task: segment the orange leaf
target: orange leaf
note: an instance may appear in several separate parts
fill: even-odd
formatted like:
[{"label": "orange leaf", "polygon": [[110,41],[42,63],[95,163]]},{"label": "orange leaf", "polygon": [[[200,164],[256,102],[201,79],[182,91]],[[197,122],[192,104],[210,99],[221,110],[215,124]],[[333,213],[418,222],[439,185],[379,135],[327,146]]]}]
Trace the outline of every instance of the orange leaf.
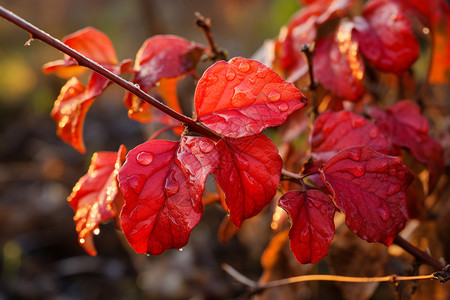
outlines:
[{"label": "orange leaf", "polygon": [[100,223],[106,221],[115,217],[120,208],[114,204],[115,198],[118,193],[117,174],[125,159],[126,149],[122,144],[117,152],[98,152],[93,155],[88,172],[78,181],[68,199],[70,206],[74,209],[75,213],[74,219],[79,237],[79,242],[89,255],[95,256],[97,252],[93,243],[93,238],[92,233],[96,234],[100,233],[98,227]]},{"label": "orange leaf", "polygon": [[90,27],[86,27],[67,36],[62,39],[65,44],[75,50],[87,57],[102,65],[118,65],[118,60],[115,51],[114,47],[111,42],[108,36],[102,32],[94,28]]},{"label": "orange leaf", "polygon": [[72,146],[81,153],[85,153],[86,151],[82,135],[82,132],[85,115],[95,99],[86,93],[86,89],[80,81],[75,77],[73,77],[63,86],[51,112],[51,116],[57,123],[57,135],[64,141]]}]

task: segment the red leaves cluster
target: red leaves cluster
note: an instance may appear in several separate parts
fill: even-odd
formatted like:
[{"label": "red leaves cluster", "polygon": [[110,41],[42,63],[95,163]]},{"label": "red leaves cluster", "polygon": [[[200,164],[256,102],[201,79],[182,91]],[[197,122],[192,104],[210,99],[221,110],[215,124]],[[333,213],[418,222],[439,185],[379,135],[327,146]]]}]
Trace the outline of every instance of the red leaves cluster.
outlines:
[{"label": "red leaves cluster", "polygon": [[[417,3],[410,4],[409,1],[371,0],[366,3],[361,16],[357,16],[349,20],[342,19],[332,35],[318,38],[317,32],[326,21],[346,15],[353,2],[342,0],[323,0],[315,1],[301,9],[291,20],[287,26],[287,30],[282,30],[277,42],[276,53],[276,63],[286,75],[289,81],[293,82],[307,74],[307,64],[300,50],[304,44],[311,44],[315,42],[314,73],[316,80],[340,98],[355,101],[360,99],[365,91],[362,82],[365,72],[363,57],[375,68],[383,72],[388,72],[400,74],[408,70],[419,56],[419,44],[413,32],[412,22],[406,14],[407,8],[414,8],[417,13]],[[426,20],[433,18],[428,11],[424,12],[422,7],[421,16]]]},{"label": "red leaves cluster", "polygon": [[[173,109],[181,113],[176,92],[176,85],[179,79],[186,74],[192,73],[201,56],[206,49],[204,47],[175,36],[155,36],[144,43],[137,54],[135,66],[131,68],[131,60],[118,61],[114,48],[109,38],[103,33],[91,27],[87,27],[72,34],[62,39],[65,44],[75,50],[109,70],[118,75],[129,72],[136,74],[133,82],[143,90],[147,91],[157,86],[157,94]],[[82,67],[72,58],[65,55],[64,59],[48,63],[42,68],[45,73],[55,73],[63,78],[72,77],[63,87],[51,113],[52,118],[57,122],[57,133],[61,139],[71,145],[82,154],[86,152],[82,134],[84,121],[86,114],[96,97],[102,94],[111,82],[96,73],[91,73],[87,86],[85,86],[76,78],[88,69]],[[152,118],[149,104],[127,92],[124,101],[130,117],[142,122],[149,122]],[[161,118],[157,121],[173,126],[180,124],[169,118]]]},{"label": "red leaves cluster", "polygon": [[[227,62],[221,61],[208,68],[198,82],[194,98],[196,121],[209,131],[208,137],[189,136],[188,129],[179,141],[152,140],[138,146],[129,152],[123,165],[125,150],[122,146],[117,153],[99,153],[94,156],[88,173],[77,183],[68,201],[76,212],[74,219],[80,242],[89,254],[96,255],[91,233],[97,233],[99,223],[116,216],[121,203],[113,204],[123,194],[124,202],[120,218],[122,229],[131,246],[139,253],[159,254],[168,249],[181,248],[187,243],[192,229],[199,223],[203,210],[202,198],[207,177],[212,174],[225,197],[224,206],[232,223],[239,228],[246,219],[259,213],[273,198],[278,188],[283,162],[274,143],[261,132],[267,128],[280,125],[295,111],[304,107],[307,101],[296,87],[259,62],[238,57]],[[416,105],[409,101],[401,101],[385,110],[374,107],[368,112],[373,121],[349,111],[323,113],[316,118],[310,138],[311,158],[304,174],[298,177],[302,190],[287,191],[281,198],[278,205],[287,211],[292,224],[289,234],[291,249],[300,263],[315,263],[325,256],[334,234],[334,217],[336,212],[342,212],[349,228],[364,240],[389,245],[404,227],[407,220],[408,185],[414,178],[398,156],[402,147],[407,148],[418,161],[426,165],[430,172],[429,189],[434,187],[442,170],[442,147],[428,135],[428,123]],[[335,18],[343,16],[353,2],[346,0],[317,0],[302,10],[292,19],[278,45],[278,60],[289,81],[294,81],[306,74],[308,67],[299,50],[302,45],[316,41],[313,72],[319,82],[339,97],[353,101],[359,100],[365,92],[362,82],[365,70],[364,58],[377,70],[401,74],[408,69],[418,56],[418,44],[412,32],[412,26],[403,9],[406,4],[401,1],[372,0],[367,3],[361,16],[340,22],[333,34],[316,40],[318,27]],[[134,74],[133,82],[143,90],[163,99],[171,108],[181,113],[176,93],[176,84],[185,74],[192,74],[206,48],[174,36],[158,36],[148,39],[139,50],[132,70],[128,61],[119,63],[109,38],[94,29],[88,28],[66,38],[64,42],[119,75],[127,71]],[[74,76],[62,88],[51,115],[58,122],[58,135],[81,152],[85,152],[82,130],[85,115],[94,100],[108,86],[109,81],[93,73],[86,87]],[[150,106],[129,92],[124,99],[130,117],[143,122],[154,120]],[[43,70],[63,75],[79,73],[80,67],[70,57],[47,65]],[[309,176],[314,186],[305,184],[302,179]],[[174,125],[175,121],[164,119],[166,123]]]},{"label": "red leaves cluster", "polygon": [[379,242],[389,245],[405,225],[408,218],[408,186],[413,176],[396,155],[400,154],[398,147],[409,148],[414,157],[429,167],[431,189],[442,172],[442,147],[428,135],[428,122],[420,113],[418,106],[407,100],[397,103],[385,110],[373,107],[369,114],[375,118],[375,123],[350,111],[332,112],[325,112],[316,119],[311,136],[311,151],[312,165],[309,170],[318,170],[322,183],[316,182],[317,190],[308,188],[297,192],[288,192],[280,199],[279,206],[287,211],[291,220],[290,241],[291,249],[298,260],[303,263],[315,263],[325,255],[334,233],[333,212],[337,210],[345,214],[348,227],[364,240],[371,242]]},{"label": "red leaves cluster", "polygon": [[92,234],[99,234],[99,224],[114,217],[120,212],[122,197],[118,188],[117,177],[118,172],[121,167],[126,155],[126,148],[122,145],[117,152],[100,152],[93,154],[88,173],[79,179],[68,199],[70,206],[74,209],[75,213],[74,219],[79,237],[79,242],[89,255],[96,255],[96,251],[93,242],[93,238]]},{"label": "red leaves cluster", "polygon": [[203,75],[198,84],[194,101],[198,120],[211,130],[219,134],[216,140],[197,137],[183,137],[180,142],[173,142],[157,140],[141,144],[129,152],[126,162],[119,172],[120,187],[125,197],[125,203],[121,215],[122,228],[131,246],[139,253],[159,254],[166,249],[183,247],[187,243],[192,228],[199,222],[202,212],[202,198],[206,177],[212,173],[225,194],[226,204],[231,221],[239,228],[245,219],[255,215],[272,200],[278,187],[282,165],[282,161],[277,148],[270,139],[260,133],[266,128],[283,123],[288,114],[305,106],[306,101],[301,92],[267,67],[258,62],[238,57],[226,62],[219,62],[210,67]]}]

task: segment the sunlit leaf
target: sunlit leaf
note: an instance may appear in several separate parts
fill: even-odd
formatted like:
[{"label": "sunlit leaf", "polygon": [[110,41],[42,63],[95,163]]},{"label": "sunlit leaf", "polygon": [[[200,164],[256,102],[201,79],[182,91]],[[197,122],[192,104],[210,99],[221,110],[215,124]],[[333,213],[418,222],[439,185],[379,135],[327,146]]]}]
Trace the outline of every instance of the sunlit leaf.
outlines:
[{"label": "sunlit leaf", "polygon": [[187,244],[192,229],[199,222],[203,211],[202,200],[206,177],[215,170],[217,163],[217,153],[214,143],[206,138],[196,137],[185,137],[179,142],[156,140],[149,141],[138,146],[129,152],[126,162],[119,172],[120,188],[124,196],[125,200],[121,215],[122,228],[128,241],[136,252],[157,255],[170,248],[180,248]]},{"label": "sunlit leaf", "polygon": [[404,228],[408,218],[407,207],[407,188],[412,179],[411,174],[398,157],[388,156],[366,147],[351,147],[343,150],[330,159],[325,165],[320,168],[322,179],[332,194],[334,202],[339,209],[346,215],[346,223],[351,230],[366,241],[373,242],[379,242],[390,245],[399,232]]},{"label": "sunlit leaf", "polygon": [[226,203],[230,216],[230,220],[239,228],[244,220],[257,214],[270,202],[275,194],[279,184],[282,165],[282,160],[278,153],[278,149],[269,138],[261,134],[252,136],[237,139],[225,138],[221,139],[216,145],[220,158],[218,167],[214,174],[216,180],[225,193],[226,199]]},{"label": "sunlit leaf", "polygon": [[125,159],[126,149],[122,144],[117,152],[98,152],[93,155],[89,169],[86,175],[81,178],[74,187],[72,192],[68,198],[68,202],[75,212],[74,220],[76,224],[76,230],[79,236],[79,242],[89,255],[93,255],[97,254],[93,241],[92,234],[99,234],[99,224],[114,218],[119,211],[121,207],[114,204],[117,193],[119,192],[117,182],[117,173]]},{"label": "sunlit leaf", "polygon": [[240,57],[236,57],[228,62],[220,61],[209,68],[203,75],[198,84],[195,94],[195,108],[198,119],[205,125],[219,134],[235,138],[249,136],[259,133],[268,127],[275,126],[282,124],[290,113],[305,106],[307,101],[301,92],[292,84],[287,82],[272,70],[258,62]]}]

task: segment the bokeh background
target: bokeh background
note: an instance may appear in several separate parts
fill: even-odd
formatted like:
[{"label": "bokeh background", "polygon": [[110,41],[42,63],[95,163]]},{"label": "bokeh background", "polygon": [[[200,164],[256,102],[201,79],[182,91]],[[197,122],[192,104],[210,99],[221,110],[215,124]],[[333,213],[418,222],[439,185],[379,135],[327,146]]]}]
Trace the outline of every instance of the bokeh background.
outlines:
[{"label": "bokeh background", "polygon": [[[56,136],[56,126],[49,114],[65,80],[52,75],[44,75],[40,70],[44,63],[62,58],[62,54],[42,42],[34,41],[25,46],[30,34],[0,18],[0,299],[247,299],[244,288],[222,270],[222,263],[228,263],[254,280],[264,277],[268,280],[308,273],[325,273],[329,271],[326,262],[311,266],[298,264],[286,246],[278,251],[273,260],[267,254],[265,263],[276,265],[269,275],[261,265],[261,255],[273,236],[269,226],[272,215],[270,209],[244,223],[243,228],[227,244],[219,243],[218,231],[225,213],[218,203],[206,205],[202,220],[192,233],[189,243],[182,251],[170,250],[157,257],[138,255],[130,248],[121,232],[111,223],[100,225],[101,234],[94,239],[99,256],[90,258],[79,245],[72,218],[74,213],[65,200],[74,185],[87,170],[92,154],[97,151],[116,151],[121,143],[130,149],[143,142],[157,127],[151,124],[143,125],[129,119],[123,104],[123,90],[113,85],[94,103],[87,115],[83,132],[88,153],[83,156]],[[199,43],[206,43],[202,32],[195,27],[195,11],[212,19],[212,31],[217,44],[232,56],[252,57],[265,41],[278,35],[280,29],[299,8],[299,1],[293,0],[1,0],[0,4],[59,39],[88,25],[107,33],[115,47],[119,59],[134,58],[143,41],[156,34],[174,34]],[[330,250],[330,260],[341,263],[354,276],[359,271],[390,273],[399,273],[411,264],[412,258],[401,253],[396,260],[389,258],[387,247],[366,243],[347,231],[340,231]],[[443,144],[446,151],[446,166],[450,165],[450,97],[450,84],[431,86],[425,100],[433,129],[438,129],[435,135]],[[419,244],[421,248],[439,249],[434,257],[450,257],[449,242],[449,234],[444,242],[429,232],[436,232],[436,226],[448,233],[450,210],[450,186],[441,186],[438,203],[447,203],[442,211],[436,210],[429,223],[422,222]],[[304,298],[343,299],[338,283],[313,283],[307,287],[301,285],[270,290],[261,299],[289,299],[288,295],[300,295]],[[446,299],[450,293],[448,284],[444,286],[427,282],[419,286],[416,299]],[[193,80],[181,83],[179,96],[185,104],[185,112],[189,113],[194,90]],[[396,299],[394,284],[383,284],[370,299]],[[428,60],[425,53],[414,66],[419,78],[423,78]],[[199,74],[209,65],[203,62],[198,69]],[[399,248],[389,247],[390,256]],[[349,292],[357,290],[355,286],[347,286]],[[436,225],[438,215],[442,222]],[[411,284],[411,290],[418,286]]]},{"label": "bokeh background", "polygon": [[[77,237],[72,219],[74,213],[65,200],[77,180],[87,171],[92,153],[99,151],[117,151],[119,144],[125,144],[129,150],[145,140],[152,128],[129,120],[122,102],[123,90],[113,85],[96,101],[87,115],[84,131],[88,154],[82,155],[56,137],[56,126],[49,116],[53,103],[65,81],[53,75],[45,76],[40,69],[44,63],[62,58],[62,54],[42,42],[34,41],[28,46],[24,46],[30,34],[0,18],[0,299],[216,299],[231,298],[243,291],[219,266],[225,261],[256,279],[261,273],[259,258],[269,239],[267,221],[264,226],[251,226],[225,245],[218,242],[217,231],[224,214],[223,209],[218,205],[207,206],[203,219],[193,232],[189,244],[180,252],[175,249],[155,258],[135,254],[112,224],[101,225],[101,234],[94,240],[99,254],[96,258],[88,256],[77,243]],[[200,43],[206,43],[203,35],[194,25],[196,11],[212,19],[212,30],[217,43],[233,56],[251,57],[266,39],[276,37],[280,28],[299,7],[298,1],[292,0],[99,0],[1,0],[0,4],[59,39],[86,26],[93,26],[106,33],[113,42],[119,59],[134,58],[137,51],[146,39],[156,34],[175,34]],[[190,91],[180,97],[190,100],[194,94],[192,87]]]}]

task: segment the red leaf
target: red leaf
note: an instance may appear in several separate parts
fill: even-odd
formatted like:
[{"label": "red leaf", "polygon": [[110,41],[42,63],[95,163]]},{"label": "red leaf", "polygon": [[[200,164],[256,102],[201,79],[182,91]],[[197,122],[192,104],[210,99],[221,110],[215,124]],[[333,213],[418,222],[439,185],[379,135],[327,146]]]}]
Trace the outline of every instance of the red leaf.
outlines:
[{"label": "red leaf", "polygon": [[61,89],[60,94],[54,104],[54,106],[51,112],[51,117],[57,122],[57,133],[60,138],[67,143],[73,146],[75,149],[84,154],[86,151],[82,133],[83,129],[84,121],[86,114],[96,97],[99,96],[110,83],[110,81],[97,73],[92,73],[89,82],[88,88],[85,88],[81,82],[75,77],[71,78]]},{"label": "red leaf", "polygon": [[[196,44],[177,36],[167,35],[158,35],[146,40],[139,50],[136,56],[134,83],[139,85],[142,90],[147,91],[156,86],[159,81],[164,78],[175,78],[193,72],[202,55],[207,50],[204,46]],[[125,104],[129,110],[129,117],[138,121],[147,122],[151,120],[150,106],[146,103],[141,101],[128,92],[124,99]],[[181,110],[178,104],[178,99],[176,103],[170,102],[170,99],[176,98],[176,88],[171,97],[165,97],[170,107],[181,113]],[[173,84],[176,86],[176,80]]]},{"label": "red leaf", "polygon": [[362,54],[377,68],[382,71],[400,74],[409,69],[409,68],[419,56],[419,46],[412,30],[412,23],[398,4],[394,2],[385,0],[373,0],[368,2],[363,11],[363,17],[357,17],[354,19],[356,34]]},{"label": "red leaf", "polygon": [[86,152],[82,134],[82,131],[86,114],[89,108],[92,104],[94,100],[86,91],[86,89],[76,77],[73,77],[63,86],[51,112],[51,117],[57,122],[57,134],[62,140],[71,145],[77,150],[82,153]]},{"label": "red leaf", "polygon": [[299,191],[292,191],[285,193],[279,201],[278,205],[288,213],[291,221],[291,228],[289,232],[290,247],[294,255],[299,262],[303,264],[308,263],[316,263],[328,253],[328,248],[335,232],[334,219],[334,215],[336,210],[334,205],[330,198],[322,192],[317,190],[307,190],[303,192]]},{"label": "red leaf", "polygon": [[407,188],[412,179],[411,174],[398,157],[388,156],[374,151],[366,147],[353,147],[344,149],[328,161],[320,170],[322,179],[334,197],[334,203],[346,216],[346,222],[349,228],[364,240],[371,242],[381,242],[388,246],[393,240],[404,227],[408,218],[407,209]]},{"label": "red leaf", "polygon": [[[96,29],[91,27],[86,27],[67,36],[62,39],[62,42],[71,48],[75,50],[88,58],[93,60],[101,65],[109,67],[119,65],[115,50],[108,36]],[[83,70],[80,68],[75,60],[66,55],[65,55],[64,59],[45,64],[43,68],[44,73],[57,72],[62,77],[67,77],[79,75]]]},{"label": "red leaf", "polygon": [[131,246],[139,253],[146,253],[157,255],[170,248],[181,248],[187,243],[192,229],[199,222],[203,211],[202,198],[206,177],[216,169],[218,155],[214,143],[206,138],[196,137],[185,137],[179,142],[156,140],[149,141],[138,146],[129,152],[126,162],[119,172],[119,182],[125,201],[121,215],[121,222],[123,231]]},{"label": "red leaf", "polygon": [[271,140],[262,134],[237,139],[223,138],[218,142],[216,146],[218,150],[220,159],[218,168],[215,172],[215,179],[225,193],[226,199],[226,204],[229,210],[231,221],[239,228],[244,220],[257,214],[270,202],[275,194],[279,184],[282,165],[282,159],[278,154],[278,150]]},{"label": "red leaf", "polygon": [[215,64],[205,71],[197,86],[195,94],[195,107],[198,119],[206,126],[220,134],[234,138],[244,137],[262,132],[265,128],[282,124],[290,113],[305,106],[307,101],[301,92],[292,84],[287,82],[273,71],[259,62],[240,57],[236,57],[228,62],[222,61]]},{"label": "red leaf", "polygon": [[375,107],[370,110],[369,114],[376,119],[376,125],[380,128],[381,132],[391,139],[392,143],[395,145],[408,148],[416,159],[420,162],[426,164],[430,172],[429,185],[429,192],[433,189],[444,169],[443,147],[428,134],[429,126],[427,119],[422,116],[419,106],[408,100],[404,100],[394,104],[385,111]]},{"label": "red leaf", "polygon": [[118,211],[114,204],[115,199],[118,192],[117,180],[117,173],[125,159],[126,149],[122,144],[117,152],[99,152],[94,154],[87,174],[80,178],[67,200],[75,212],[74,220],[76,224],[76,230],[79,236],[79,241],[81,245],[87,253],[93,256],[97,254],[93,241],[92,233],[96,234],[100,233],[98,227],[101,222],[104,222],[114,217]]},{"label": "red leaf", "polygon": [[313,68],[315,77],[319,82],[332,91],[339,97],[354,101],[359,100],[364,92],[364,88],[361,83],[365,71],[363,61],[358,52],[358,44],[353,35],[353,22],[343,22],[338,28],[334,36],[321,39],[316,44]]},{"label": "red leaf", "polygon": [[287,81],[294,82],[307,73],[308,67],[303,55],[300,51],[303,45],[312,43],[316,38],[318,25],[320,25],[331,19],[344,15],[346,11],[354,2],[350,0],[317,0],[301,9],[297,14],[292,17],[287,26],[287,34],[284,30],[280,35],[280,39],[282,44],[281,48],[280,59],[281,66],[288,74]]},{"label": "red leaf", "polygon": [[448,2],[444,0],[433,0],[429,1],[413,0],[396,0],[407,12],[417,16],[429,30],[432,35],[431,41],[432,43],[431,49],[433,52],[431,55],[432,60],[429,80],[431,83],[442,84],[448,84],[450,81],[450,56],[448,55],[450,47],[450,6]]},{"label": "red leaf", "polygon": [[386,137],[383,135],[375,124],[361,116],[349,111],[332,112],[328,111],[319,115],[315,122],[311,138],[311,155],[317,163],[326,162],[339,151],[346,148],[354,146],[366,146],[371,148],[376,151],[386,154],[396,154]]}]

